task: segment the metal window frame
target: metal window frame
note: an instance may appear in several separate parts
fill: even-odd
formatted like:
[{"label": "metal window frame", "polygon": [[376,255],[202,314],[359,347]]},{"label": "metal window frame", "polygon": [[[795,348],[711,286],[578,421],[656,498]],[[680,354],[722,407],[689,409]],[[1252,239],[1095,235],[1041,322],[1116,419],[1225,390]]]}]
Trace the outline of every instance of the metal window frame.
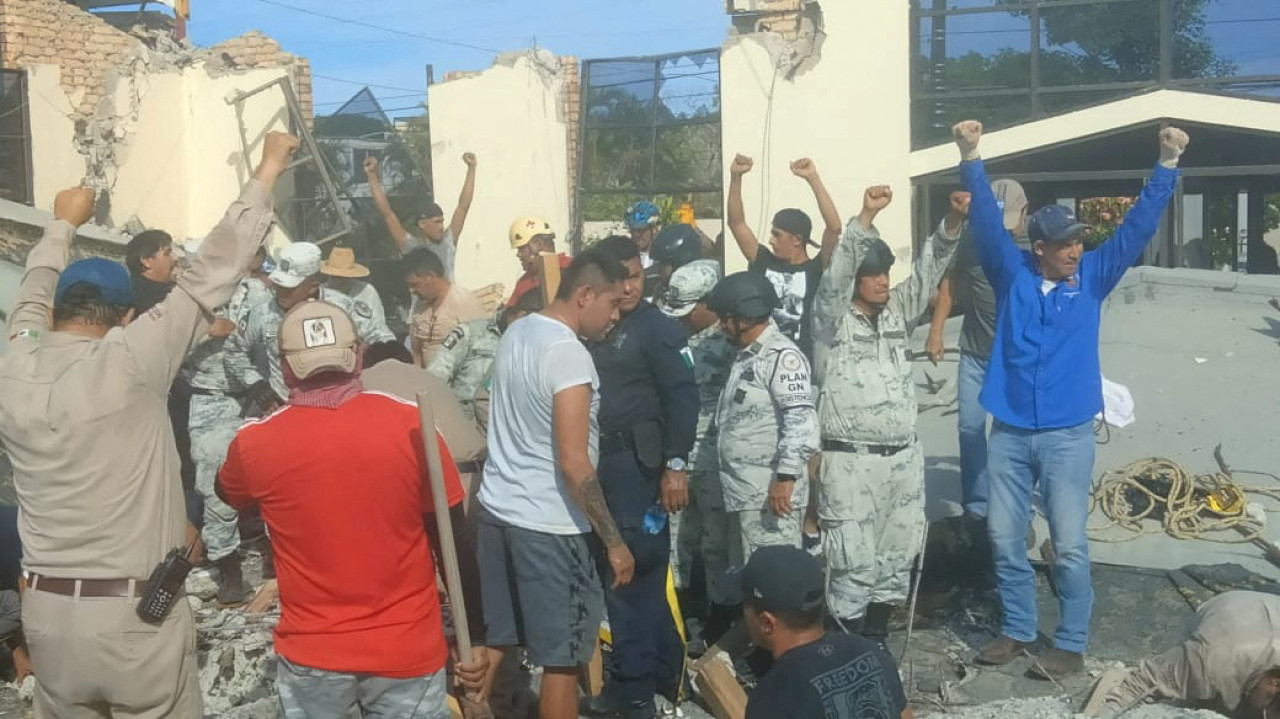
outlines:
[{"label": "metal window frame", "polygon": [[[722,193],[724,189],[723,181],[717,186],[668,187],[660,185],[656,176],[657,162],[658,134],[660,130],[693,125],[716,125],[723,129],[723,84],[717,79],[715,96],[720,110],[714,119],[692,118],[659,123],[658,114],[661,102],[662,66],[664,61],[683,57],[714,54],[717,58],[717,78],[721,77],[720,64],[723,57],[723,48],[715,47],[654,55],[635,55],[583,60],[581,67],[577,167],[575,189],[576,194],[574,228],[581,228],[584,221],[583,198],[593,196],[628,195],[650,197],[662,195]],[[592,66],[619,62],[639,62],[653,64],[653,89],[649,121],[645,123],[622,123],[592,124],[589,120],[590,81]],[[648,181],[643,187],[620,189],[595,189],[588,187],[585,180],[587,136],[589,132],[600,130],[646,130],[650,130],[649,172]]]},{"label": "metal window frame", "polygon": [[[909,32],[913,66],[924,56],[921,45],[921,21],[928,18],[932,24],[930,38],[935,45],[946,35],[945,21],[948,17],[1026,12],[1029,21],[1030,47],[1029,52],[1029,79],[1027,87],[930,91],[924,73],[912,72],[911,101],[939,101],[1012,97],[1026,97],[1029,103],[1027,123],[1073,110],[1044,111],[1043,100],[1046,95],[1092,91],[1102,92],[1132,90],[1137,94],[1145,90],[1180,89],[1279,103],[1280,97],[1256,96],[1227,90],[1231,85],[1254,84],[1280,84],[1280,74],[1193,78],[1174,78],[1174,34],[1172,4],[1176,0],[1025,0],[1019,3],[981,7],[922,9],[913,3],[910,12]],[[1042,10],[1119,4],[1131,2],[1157,3],[1158,13],[1157,27],[1159,51],[1156,79],[1091,84],[1042,85],[1040,75],[1041,61]],[[930,67],[929,75],[936,86],[941,80],[938,67]],[[913,110],[913,147],[928,146],[932,143],[916,144],[914,139],[917,117]],[[947,0],[933,0],[935,5],[944,5]]]},{"label": "metal window frame", "polygon": [[17,78],[16,92],[19,104],[17,110],[21,120],[21,129],[19,134],[0,134],[0,140],[10,141],[15,139],[21,143],[24,167],[24,191],[18,201],[28,205],[34,205],[34,171],[33,160],[28,77],[26,70],[4,68],[0,68],[0,74],[13,76]]}]

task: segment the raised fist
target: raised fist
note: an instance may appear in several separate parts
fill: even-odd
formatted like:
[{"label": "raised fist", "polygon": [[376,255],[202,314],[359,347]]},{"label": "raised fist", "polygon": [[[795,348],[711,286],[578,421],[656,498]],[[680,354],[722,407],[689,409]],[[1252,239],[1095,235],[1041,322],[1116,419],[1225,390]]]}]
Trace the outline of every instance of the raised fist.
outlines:
[{"label": "raised fist", "polygon": [[817,177],[817,170],[815,164],[808,158],[802,158],[792,162],[790,168],[793,174],[799,177],[807,180]]},{"label": "raised fist", "polygon": [[1160,149],[1160,163],[1171,168],[1176,166],[1181,155],[1189,143],[1189,137],[1187,133],[1177,127],[1169,127],[1162,130],[1159,135]]},{"label": "raised fist", "polygon": [[263,161],[277,163],[283,166],[287,166],[292,155],[299,149],[301,142],[297,137],[283,132],[270,132],[265,137],[263,149]]},{"label": "raised fist", "polygon": [[881,211],[891,203],[893,197],[893,193],[890,187],[886,185],[879,185],[867,188],[864,193],[864,197],[863,210],[875,213]]},{"label": "raised fist", "polygon": [[971,200],[971,193],[964,191],[955,191],[950,194],[949,200],[951,212],[961,217],[967,217]]},{"label": "raised fist", "polygon": [[731,164],[730,169],[731,175],[738,176],[744,175],[753,169],[754,163],[752,159],[742,154],[737,154]]},{"label": "raised fist", "polygon": [[475,168],[477,164],[477,160],[475,154],[470,152],[465,152],[462,157],[464,163],[470,168]]},{"label": "raised fist", "polygon": [[978,146],[983,130],[981,122],[975,120],[961,121],[953,127],[953,136],[964,160],[973,160],[979,158]]},{"label": "raised fist", "polygon": [[55,219],[64,221],[75,227],[79,227],[87,222],[93,215],[95,204],[95,191],[85,187],[76,187],[63,190],[56,195],[54,205],[54,213]]},{"label": "raised fist", "polygon": [[379,176],[380,162],[378,158],[372,155],[368,155],[363,162],[363,169],[367,176]]}]

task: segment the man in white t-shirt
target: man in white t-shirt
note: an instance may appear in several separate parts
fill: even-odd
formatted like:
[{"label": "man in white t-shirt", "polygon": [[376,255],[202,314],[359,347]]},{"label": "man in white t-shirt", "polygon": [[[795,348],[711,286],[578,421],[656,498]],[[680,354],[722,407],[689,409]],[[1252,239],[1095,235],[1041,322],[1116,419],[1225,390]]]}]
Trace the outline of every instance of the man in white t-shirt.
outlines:
[{"label": "man in white t-shirt", "polygon": [[454,213],[449,224],[445,226],[443,209],[434,202],[428,202],[425,208],[411,216],[408,229],[403,225],[391,207],[381,181],[381,164],[375,156],[365,158],[364,168],[370,187],[372,197],[401,254],[418,247],[425,247],[440,258],[446,270],[446,279],[452,281],[454,277],[457,248],[471,205],[474,194],[477,160],[473,153],[467,152],[462,158],[468,169]]},{"label": "man in white t-shirt", "polygon": [[594,558],[592,530],[606,551],[614,588],[631,582],[635,563],[608,509],[595,467],[598,454],[598,378],[591,356],[578,337],[601,341],[618,318],[625,270],[612,255],[591,248],[577,256],[563,274],[556,298],[544,311],[514,322],[501,339],[493,367],[487,461],[479,494],[477,551],[481,566],[483,608],[493,667],[511,646],[524,646],[531,662],[544,668],[540,694],[540,716],[544,719],[577,718],[577,668],[591,659],[603,610],[603,589]]}]

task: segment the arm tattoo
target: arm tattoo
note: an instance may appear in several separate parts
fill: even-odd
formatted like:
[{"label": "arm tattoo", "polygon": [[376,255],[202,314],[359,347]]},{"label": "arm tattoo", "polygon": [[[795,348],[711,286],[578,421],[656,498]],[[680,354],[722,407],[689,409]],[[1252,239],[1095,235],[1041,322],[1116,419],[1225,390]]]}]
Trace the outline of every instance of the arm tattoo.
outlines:
[{"label": "arm tattoo", "polygon": [[592,526],[605,545],[610,548],[623,544],[623,539],[611,515],[604,496],[602,488],[594,471],[580,483],[578,491],[578,499]]}]

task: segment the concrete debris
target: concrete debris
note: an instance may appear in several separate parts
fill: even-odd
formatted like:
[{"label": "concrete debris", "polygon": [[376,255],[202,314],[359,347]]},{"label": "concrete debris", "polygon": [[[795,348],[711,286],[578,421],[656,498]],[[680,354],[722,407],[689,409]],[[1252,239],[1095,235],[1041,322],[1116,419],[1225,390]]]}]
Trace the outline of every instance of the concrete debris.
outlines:
[{"label": "concrete debris", "polygon": [[33,703],[36,686],[36,679],[34,675],[28,675],[18,687],[19,698],[26,703]]},{"label": "concrete debris", "polygon": [[[945,716],[963,719],[1075,719],[1084,717],[1075,711],[1075,707],[1062,698],[1045,697],[1041,698],[1010,700],[991,703],[956,711],[947,711]],[[1126,719],[1222,719],[1221,715],[1210,711],[1182,709],[1163,704],[1152,704],[1138,707],[1125,714]]]},{"label": "concrete debris", "polygon": [[[274,717],[277,711],[275,692],[276,655],[274,651],[272,633],[279,619],[278,611],[253,615],[247,614],[240,608],[220,608],[214,599],[218,586],[206,568],[191,572],[187,581],[188,601],[196,615],[198,641],[199,679],[206,716],[252,719]],[[254,553],[244,560],[245,576],[256,584],[261,572],[261,558]]]}]

